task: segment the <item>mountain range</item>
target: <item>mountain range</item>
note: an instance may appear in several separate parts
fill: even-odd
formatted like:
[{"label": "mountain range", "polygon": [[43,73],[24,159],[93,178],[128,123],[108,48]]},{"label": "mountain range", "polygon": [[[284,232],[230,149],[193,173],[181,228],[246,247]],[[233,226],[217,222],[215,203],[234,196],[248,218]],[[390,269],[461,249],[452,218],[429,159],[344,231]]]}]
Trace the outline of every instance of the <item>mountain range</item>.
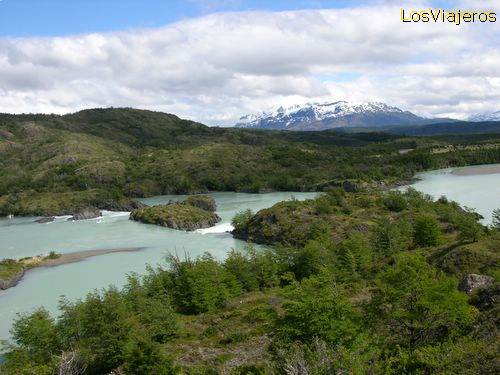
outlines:
[{"label": "mountain range", "polygon": [[[380,128],[396,126],[417,126],[438,123],[450,123],[458,120],[447,118],[430,118],[422,117],[396,107],[379,102],[351,103],[344,101],[325,103],[309,103],[303,106],[295,105],[287,108],[281,107],[271,113],[252,114],[241,117],[239,121],[235,126],[242,128],[269,129],[303,131],[325,130],[335,128]],[[469,121],[500,121],[500,111],[489,114],[479,114],[472,117]]]},{"label": "mountain range", "polygon": [[496,112],[480,113],[476,114],[470,117],[469,116],[469,121],[475,121],[473,122],[484,121],[500,121],[500,111],[494,111]]}]

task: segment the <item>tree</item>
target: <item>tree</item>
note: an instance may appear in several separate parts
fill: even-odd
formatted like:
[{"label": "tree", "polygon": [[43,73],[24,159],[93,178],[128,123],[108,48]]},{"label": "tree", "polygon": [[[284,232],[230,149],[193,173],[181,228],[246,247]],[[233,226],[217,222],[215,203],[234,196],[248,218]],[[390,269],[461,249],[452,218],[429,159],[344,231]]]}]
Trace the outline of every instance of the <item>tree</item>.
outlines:
[{"label": "tree", "polygon": [[372,253],[366,244],[361,234],[351,233],[339,246],[337,253],[338,255],[338,266],[344,280],[352,280],[367,271],[372,264]]},{"label": "tree", "polygon": [[283,310],[282,316],[277,319],[275,324],[278,337],[285,342],[299,340],[303,342],[311,342],[316,338],[324,339],[327,343],[349,345],[355,338],[359,329],[358,320],[360,315],[348,299],[341,294],[338,288],[333,285],[331,274],[325,270],[320,274],[303,280],[288,287],[285,293],[286,299],[282,306]]},{"label": "tree", "polygon": [[131,314],[126,302],[121,293],[115,288],[110,288],[102,293],[95,292],[89,293],[85,299],[72,303],[63,300],[60,306],[62,314],[58,322],[58,330],[61,334],[63,342],[65,347],[71,347],[77,343],[81,349],[81,353],[88,365],[88,373],[107,373],[119,366],[123,360],[123,349],[129,338],[130,334],[134,327],[133,320],[129,319]]},{"label": "tree", "polygon": [[124,358],[124,369],[126,374],[143,375],[155,374],[156,375],[170,375],[175,373],[171,360],[169,359],[163,354],[159,345],[144,337],[140,336],[135,336],[125,345],[123,354]]},{"label": "tree", "polygon": [[17,345],[25,349],[29,357],[34,361],[42,364],[49,363],[60,350],[61,346],[60,338],[57,332],[55,322],[48,312],[42,308],[29,315],[20,315],[13,325],[11,332],[13,338]]},{"label": "tree", "polygon": [[441,342],[448,338],[452,338],[459,335],[464,328],[472,324],[477,313],[476,309],[469,305],[467,296],[457,290],[457,280],[446,276],[428,264],[423,256],[409,253],[404,253],[396,255],[396,263],[378,276],[376,282],[378,289],[374,295],[372,302],[373,314],[372,321],[374,325],[381,324],[381,330],[391,334],[385,336],[389,346],[395,347],[399,345],[412,350],[418,346]]},{"label": "tree", "polygon": [[224,268],[230,273],[235,276],[238,281],[242,287],[246,291],[251,291],[259,289],[259,281],[257,276],[254,272],[254,268],[252,263],[247,255],[233,249],[229,253],[224,263]]},{"label": "tree", "polygon": [[481,238],[484,233],[483,226],[474,218],[470,215],[462,216],[459,220],[457,225],[459,230],[458,239],[463,242],[477,242]]},{"label": "tree", "polygon": [[411,240],[411,225],[405,220],[400,220],[397,222],[393,222],[386,220],[380,220],[373,229],[372,236],[372,241],[374,249],[378,252],[383,254],[390,255],[400,251],[408,250]]},{"label": "tree", "polygon": [[499,229],[500,229],[500,208],[496,208],[498,209],[494,209],[492,215],[492,224],[494,228]]},{"label": "tree", "polygon": [[222,265],[213,258],[210,254],[207,253],[193,261],[189,259],[182,261],[174,257],[170,257],[170,261],[172,266],[172,272],[173,290],[171,291],[173,298],[173,302],[180,312],[187,314],[196,314],[211,311],[220,306],[227,300],[232,297],[237,295],[241,292],[241,288],[233,274],[229,273]]},{"label": "tree", "polygon": [[404,210],[408,207],[408,203],[404,196],[401,192],[390,192],[384,197],[383,202],[387,209],[391,210],[389,211],[399,212]]},{"label": "tree", "polygon": [[231,223],[235,230],[238,231],[244,231],[246,228],[250,220],[253,216],[253,212],[249,209],[239,212],[232,218]]},{"label": "tree", "polygon": [[436,246],[441,242],[441,232],[438,221],[434,217],[430,216],[420,216],[415,220],[414,227],[414,244],[419,247],[423,247]]}]

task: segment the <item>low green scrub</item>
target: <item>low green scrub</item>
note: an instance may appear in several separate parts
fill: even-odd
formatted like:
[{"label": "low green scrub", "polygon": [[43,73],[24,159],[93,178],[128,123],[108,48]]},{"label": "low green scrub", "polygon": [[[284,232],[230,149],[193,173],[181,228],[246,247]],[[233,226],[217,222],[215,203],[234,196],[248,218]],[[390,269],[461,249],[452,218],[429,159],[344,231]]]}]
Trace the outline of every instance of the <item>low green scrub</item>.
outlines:
[{"label": "low green scrub", "polygon": [[24,267],[21,262],[11,259],[5,259],[1,261],[0,262],[0,280],[4,280],[5,281],[10,279],[14,277],[23,271]]},{"label": "low green scrub", "polygon": [[164,226],[175,229],[186,230],[192,230],[209,227],[214,225],[221,220],[215,213],[188,204],[178,203],[170,203],[168,204],[142,208],[132,211],[130,215],[131,220],[139,221],[143,223]]}]

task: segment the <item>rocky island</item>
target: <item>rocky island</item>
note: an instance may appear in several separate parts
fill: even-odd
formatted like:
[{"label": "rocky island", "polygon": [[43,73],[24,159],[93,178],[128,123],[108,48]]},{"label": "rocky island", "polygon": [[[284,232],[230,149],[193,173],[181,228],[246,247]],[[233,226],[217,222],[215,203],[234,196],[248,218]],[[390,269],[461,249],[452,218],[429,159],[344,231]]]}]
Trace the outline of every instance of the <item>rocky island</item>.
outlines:
[{"label": "rocky island", "polygon": [[214,212],[216,208],[215,202],[213,198],[209,196],[198,196],[188,196],[184,202],[171,202],[167,204],[141,208],[131,212],[130,219],[148,224],[153,224],[181,230],[192,231],[198,229],[212,227],[222,219]]}]

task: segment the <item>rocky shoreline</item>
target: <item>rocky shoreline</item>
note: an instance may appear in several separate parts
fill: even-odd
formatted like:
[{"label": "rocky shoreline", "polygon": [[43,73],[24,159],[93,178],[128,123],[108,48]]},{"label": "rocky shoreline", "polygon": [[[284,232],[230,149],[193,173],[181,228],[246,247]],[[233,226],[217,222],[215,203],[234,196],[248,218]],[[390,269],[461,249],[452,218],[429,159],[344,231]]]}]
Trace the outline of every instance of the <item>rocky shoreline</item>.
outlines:
[{"label": "rocky shoreline", "polygon": [[0,279],[0,290],[5,290],[12,287],[16,286],[20,281],[23,277],[26,271],[24,268],[12,276],[6,279]]}]

